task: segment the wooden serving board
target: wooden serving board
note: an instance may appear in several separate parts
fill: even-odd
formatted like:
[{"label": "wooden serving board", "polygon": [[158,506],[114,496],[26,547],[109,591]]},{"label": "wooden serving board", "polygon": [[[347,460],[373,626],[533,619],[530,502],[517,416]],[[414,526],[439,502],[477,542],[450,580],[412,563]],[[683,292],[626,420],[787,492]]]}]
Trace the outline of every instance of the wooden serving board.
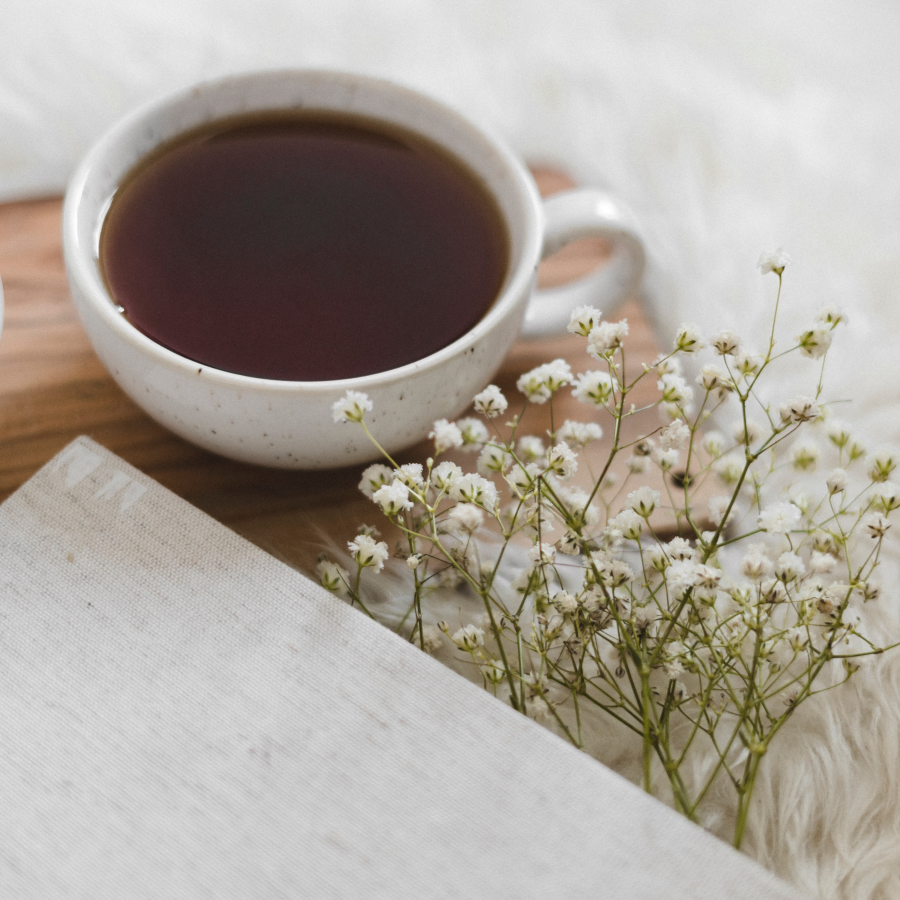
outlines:
[{"label": "wooden serving board", "polygon": [[[6,313],[0,348],[0,500],[6,497],[78,434],[88,435],[199,508],[263,548],[302,568],[310,569],[325,540],[343,542],[352,537],[358,522],[377,522],[381,516],[357,490],[360,468],[319,472],[302,472],[267,469],[233,462],[197,448],[159,426],[123,394],[96,357],[81,326],[69,293],[62,260],[60,232],[61,199],[55,198],[0,205],[0,273],[5,291]],[[582,340],[569,335],[535,342],[518,342],[494,380],[512,399],[518,374],[561,355],[578,371],[591,366]],[[543,285],[558,284],[579,276],[602,263],[606,251],[601,241],[590,240],[571,246],[542,265],[540,279]],[[630,356],[636,366],[655,357],[657,348],[646,319],[633,301],[623,313],[631,323]],[[557,423],[566,418],[589,419],[589,411],[564,391],[556,411]],[[544,195],[572,184],[563,174],[535,169],[539,187]],[[529,433],[541,434],[549,425],[546,407],[531,407]],[[432,448],[426,442],[405,452],[401,461],[423,461]],[[648,379],[648,399],[653,397],[656,380]]]}]

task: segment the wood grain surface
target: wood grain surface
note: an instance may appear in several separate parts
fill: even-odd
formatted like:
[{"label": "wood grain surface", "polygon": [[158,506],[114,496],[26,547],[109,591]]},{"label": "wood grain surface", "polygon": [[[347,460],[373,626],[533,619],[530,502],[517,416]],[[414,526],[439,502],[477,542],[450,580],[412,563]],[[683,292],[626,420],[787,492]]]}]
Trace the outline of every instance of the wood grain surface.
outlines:
[{"label": "wood grain surface", "polygon": [[[95,355],[80,324],[66,282],[60,243],[60,199],[45,199],[0,205],[0,272],[6,296],[5,324],[0,345],[0,500],[6,497],[73,438],[86,434],[251,541],[302,568],[310,568],[324,541],[346,542],[359,522],[377,522],[381,516],[357,490],[360,468],[320,472],[274,470],[237,463],[201,450],[161,428],[121,392]],[[554,357],[566,357],[577,372],[591,366],[582,340],[570,335],[533,342],[518,342],[494,380],[512,398],[517,395],[515,381],[520,373]],[[589,240],[571,246],[541,265],[541,284],[557,284],[580,276],[602,262],[606,251],[601,241]],[[622,313],[630,322],[630,367],[652,361],[658,350],[646,320],[634,301]],[[589,419],[589,411],[564,391],[555,412],[557,423],[566,418]],[[536,180],[544,195],[572,184],[562,173],[535,169]],[[526,433],[542,434],[549,426],[547,407],[529,406]],[[403,453],[402,461],[424,461],[432,448],[426,442]],[[647,379],[645,399],[654,398],[655,379]],[[472,456],[459,460],[474,466]],[[632,429],[648,422],[631,422]]]}]

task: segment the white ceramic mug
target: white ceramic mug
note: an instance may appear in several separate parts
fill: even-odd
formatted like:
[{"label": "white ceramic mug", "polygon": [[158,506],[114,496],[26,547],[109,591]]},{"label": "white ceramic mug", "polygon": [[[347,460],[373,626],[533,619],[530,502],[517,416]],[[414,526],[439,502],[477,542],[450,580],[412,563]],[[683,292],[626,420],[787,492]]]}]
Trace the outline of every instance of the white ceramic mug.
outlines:
[{"label": "white ceramic mug", "polygon": [[[330,71],[287,70],[243,74],[197,85],[139,109],[116,125],[93,147],[69,183],[63,214],[63,246],[70,285],[82,322],[98,355],[124,391],[153,418],[182,437],[209,450],[246,462],[286,468],[332,468],[365,461],[378,455],[358,427],[334,425],[330,407],[350,389],[368,393],[375,405],[366,422],[385,450],[396,451],[425,437],[436,419],[459,415],[497,370],[520,331],[528,337],[564,330],[573,307],[591,302],[608,314],[636,289],[644,268],[644,248],[631,215],[608,193],[583,188],[541,200],[527,168],[497,138],[434,99],[398,85],[362,76]],[[100,228],[118,184],[148,153],[181,133],[214,120],[242,113],[293,108],[333,110],[385,121],[419,133],[449,150],[483,180],[502,212],[510,236],[510,265],[502,290],[483,318],[464,336],[435,353],[400,368],[356,378],[317,382],[280,381],[246,376],[202,366],[161,346],[132,326],[109,295],[101,276],[98,255]],[[610,263],[585,280],[556,290],[535,291],[535,273],[540,259],[585,235],[606,237],[613,249]]]}]

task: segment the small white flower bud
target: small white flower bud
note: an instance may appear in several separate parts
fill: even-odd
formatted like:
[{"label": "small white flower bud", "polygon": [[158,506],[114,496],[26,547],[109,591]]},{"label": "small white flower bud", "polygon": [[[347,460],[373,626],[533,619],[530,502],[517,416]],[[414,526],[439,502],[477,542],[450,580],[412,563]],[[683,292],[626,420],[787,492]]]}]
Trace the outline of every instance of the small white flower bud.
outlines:
[{"label": "small white flower bud", "polygon": [[826,482],[827,487],[831,495],[845,491],[848,484],[848,477],[846,471],[840,468],[835,468],[829,475]]},{"label": "small white flower bud", "polygon": [[784,269],[791,261],[791,257],[781,248],[777,248],[776,250],[763,252],[760,256],[757,264],[760,269],[762,274],[773,272],[779,275],[783,273]]},{"label": "small white flower bud", "polygon": [[473,624],[469,624],[459,629],[451,636],[451,640],[461,649],[471,652],[484,644],[484,631]]},{"label": "small white flower bud", "polygon": [[797,337],[797,342],[803,355],[815,359],[819,359],[823,357],[831,345],[833,338],[832,332],[830,328],[818,324],[812,328],[805,331]]},{"label": "small white flower bud", "polygon": [[491,384],[474,397],[473,403],[476,411],[489,418],[494,418],[506,411],[508,404],[506,399],[498,387]]},{"label": "small white flower bud", "polygon": [[459,428],[463,442],[463,447],[470,449],[477,449],[478,445],[486,443],[489,439],[489,434],[486,426],[480,420],[470,417],[459,419],[456,424]]},{"label": "small white flower bud", "polygon": [[598,359],[605,359],[610,357],[616,349],[622,346],[622,342],[629,332],[629,328],[626,318],[617,323],[613,323],[605,321],[598,324],[591,330],[588,336],[588,343],[587,352],[592,356]]},{"label": "small white flower bud", "polygon": [[373,404],[367,394],[358,391],[348,390],[343,398],[332,405],[333,422],[341,424],[348,422],[362,423],[365,412],[373,410]]},{"label": "small white flower bud", "polygon": [[574,382],[572,394],[580,402],[588,405],[603,406],[615,392],[611,377],[606,373],[599,371],[588,371],[578,375]]},{"label": "small white flower bud", "polygon": [[460,429],[457,424],[449,422],[447,419],[443,418],[434,422],[433,429],[427,437],[434,440],[436,455],[446,451],[463,445],[463,437]]},{"label": "small white flower bud", "polygon": [[644,519],[648,519],[660,501],[660,492],[644,486],[628,494],[626,501],[629,507]]},{"label": "small white flower bud", "polygon": [[724,448],[724,437],[719,431],[711,431],[703,436],[702,445],[705,451],[714,459],[720,456]]},{"label": "small white flower bud", "polygon": [[713,348],[719,355],[724,356],[729,355],[733,356],[740,350],[740,339],[733,331],[727,330],[718,333],[712,338],[710,343]]},{"label": "small white flower bud", "polygon": [[705,341],[701,338],[699,330],[696,326],[686,324],[682,324],[677,331],[674,346],[675,352],[682,352],[692,354],[697,352],[705,346]]},{"label": "small white flower bud", "polygon": [[579,306],[573,310],[567,328],[568,332],[582,336],[587,337],[594,328],[600,323],[601,317],[601,311],[593,307],[587,306]]},{"label": "small white flower bud", "polygon": [[799,471],[810,471],[816,468],[820,455],[819,447],[816,444],[808,442],[799,442],[794,444],[791,450],[791,455],[792,465]]},{"label": "small white flower bud", "polygon": [[875,451],[869,465],[868,474],[873,482],[886,482],[896,468],[898,456],[897,451],[890,447],[881,447]]}]

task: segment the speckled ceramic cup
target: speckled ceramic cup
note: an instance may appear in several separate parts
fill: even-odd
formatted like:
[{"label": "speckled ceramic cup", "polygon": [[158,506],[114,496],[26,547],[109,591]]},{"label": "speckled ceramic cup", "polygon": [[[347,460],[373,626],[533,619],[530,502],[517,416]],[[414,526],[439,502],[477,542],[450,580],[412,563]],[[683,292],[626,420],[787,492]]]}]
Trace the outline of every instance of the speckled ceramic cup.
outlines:
[{"label": "speckled ceramic cup", "polygon": [[[373,458],[378,454],[357,426],[333,424],[331,407],[349,389],[368,393],[375,405],[366,420],[376,439],[391,452],[424,438],[437,418],[457,416],[492,377],[521,329],[529,337],[565,328],[572,307],[592,301],[608,313],[635,290],[644,268],[644,250],[632,218],[613,197],[599,191],[577,190],[542,201],[526,168],[498,139],[434,99],[393,83],[341,72],[292,70],[249,73],[200,84],[145,106],[118,123],[91,150],[70,182],[63,213],[63,245],[70,286],[83,324],[99,357],[125,392],[155,420],[196,445],[238,460],[277,467],[311,469],[344,466]],[[486,184],[504,217],[510,237],[510,266],[500,293],[481,320],[461,338],[437,352],[403,367],[358,378],[318,382],[279,381],[245,376],[200,365],[161,346],[132,326],[110,297],[100,272],[98,249],[101,226],[117,186],[148,153],[179,134],[214,120],[243,113],[302,108],[362,115],[404,127],[436,141],[467,164]],[[535,270],[541,258],[575,239],[591,235],[606,237],[614,248],[611,263],[583,282],[553,291],[534,291]]]}]

